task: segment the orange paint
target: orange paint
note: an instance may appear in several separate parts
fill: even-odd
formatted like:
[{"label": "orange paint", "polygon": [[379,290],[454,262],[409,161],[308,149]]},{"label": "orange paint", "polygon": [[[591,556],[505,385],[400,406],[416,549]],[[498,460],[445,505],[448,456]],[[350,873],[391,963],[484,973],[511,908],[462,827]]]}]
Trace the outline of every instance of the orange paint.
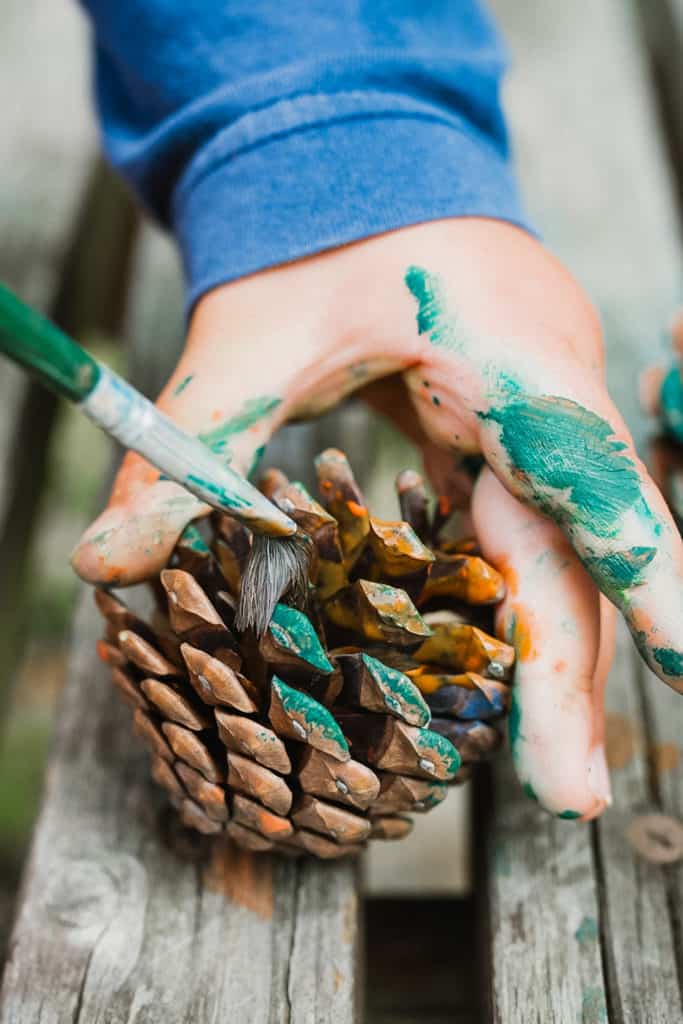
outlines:
[{"label": "orange paint", "polygon": [[516,596],[519,592],[519,579],[517,571],[513,568],[509,561],[504,555],[495,559],[495,567],[504,579],[506,585],[507,591],[510,596]]},{"label": "orange paint", "polygon": [[269,856],[258,854],[239,848],[226,838],[213,842],[210,859],[203,872],[204,883],[208,889],[223,894],[228,901],[254,913],[266,921],[273,917],[273,881],[272,860]]},{"label": "orange paint", "polygon": [[351,514],[359,518],[363,517],[367,515],[367,509],[363,506],[354,501],[350,500],[346,502],[347,507]]},{"label": "orange paint", "polygon": [[567,668],[567,664],[566,660],[560,659],[554,663],[553,667],[553,671],[558,673],[562,672]]},{"label": "orange paint", "polygon": [[605,745],[607,762],[610,769],[615,770],[623,769],[632,759],[640,746],[640,734],[635,724],[623,714],[608,712],[605,717]]},{"label": "orange paint", "polygon": [[214,409],[211,414],[211,419],[213,422],[217,422],[223,418],[223,412],[219,409]]},{"label": "orange paint", "polygon": [[670,742],[668,743],[658,743],[653,745],[650,751],[650,759],[657,775],[663,773],[672,771],[677,768],[680,762],[680,748],[675,744]]},{"label": "orange paint", "polygon": [[108,647],[105,641],[98,640],[96,644],[96,648],[97,654],[101,661],[105,663],[109,663],[110,659],[109,654]]}]

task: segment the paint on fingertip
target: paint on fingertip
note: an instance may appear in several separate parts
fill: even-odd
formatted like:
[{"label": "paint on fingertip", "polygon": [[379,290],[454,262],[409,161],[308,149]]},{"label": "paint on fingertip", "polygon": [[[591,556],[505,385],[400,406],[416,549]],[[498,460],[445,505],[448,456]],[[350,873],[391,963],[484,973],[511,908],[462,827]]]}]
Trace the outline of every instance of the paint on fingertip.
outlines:
[{"label": "paint on fingertip", "polygon": [[657,663],[666,675],[674,678],[683,676],[683,653],[675,649],[663,647],[652,647],[652,655]]},{"label": "paint on fingertip", "polygon": [[193,379],[194,375],[190,374],[181,380],[181,381],[176,387],[173,392],[173,396],[177,397],[181,395],[189,385]]},{"label": "paint on fingertip", "polygon": [[530,483],[537,504],[542,511],[570,526],[578,525],[599,537],[613,537],[618,531],[620,521],[626,512],[637,508],[642,515],[651,514],[643,499],[638,472],[631,458],[624,454],[627,445],[615,437],[614,429],[607,421],[572,400],[552,395],[519,397],[498,408],[479,414],[481,419],[499,424],[501,443],[509,456],[514,472]]},{"label": "paint on fingertip", "polygon": [[643,583],[643,574],[645,570],[657,555],[657,547],[637,546],[624,551],[598,556],[588,555],[583,560],[584,566],[599,586],[607,592],[623,597],[623,592]]},{"label": "paint on fingertip", "polygon": [[567,809],[557,813],[557,817],[561,819],[568,820],[575,820],[581,818],[582,814],[581,812],[575,810]]}]

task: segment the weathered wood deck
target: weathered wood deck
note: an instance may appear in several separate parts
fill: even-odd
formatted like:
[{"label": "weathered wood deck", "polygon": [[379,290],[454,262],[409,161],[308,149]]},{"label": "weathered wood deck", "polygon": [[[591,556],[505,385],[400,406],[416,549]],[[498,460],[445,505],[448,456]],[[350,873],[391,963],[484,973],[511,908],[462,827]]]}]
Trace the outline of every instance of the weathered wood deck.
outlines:
[{"label": "weathered wood deck", "polygon": [[[0,1022],[165,1022],[206,1021],[410,1024],[553,1022],[674,1022],[683,1019],[681,1000],[683,861],[661,868],[636,855],[626,835],[631,822],[652,810],[683,818],[683,703],[642,669],[624,632],[608,688],[609,732],[615,806],[592,827],[550,820],[520,794],[509,764],[501,761],[476,795],[475,894],[467,900],[371,901],[366,923],[354,867],[253,859],[218,846],[208,859],[171,827],[120,709],[91,650],[98,626],[89,596],[84,594],[75,621],[68,685],[63,697],[41,811],[26,869],[0,997]],[[610,388],[642,448],[650,430],[637,409],[636,374],[641,367],[664,353],[660,330],[683,297],[683,253],[680,236],[683,171],[683,0],[546,0],[492,0],[516,59],[506,99],[527,204],[548,242],[587,287],[603,315],[610,357]],[[15,102],[3,139],[3,175],[0,184],[0,276],[75,331],[82,321],[83,274],[91,261],[87,226],[104,199],[94,181],[95,157],[81,71],[83,37],[76,13],[61,0],[8,0],[0,49],[0,92]],[[40,492],[43,457],[50,431],[52,406],[3,368],[0,387],[0,615],[12,628],[5,661],[12,675],[21,651],[16,593],[33,523],[27,511]],[[132,244],[125,211],[120,213],[115,254],[98,273],[99,288],[115,292],[128,271],[132,285],[120,314],[130,346],[129,371],[149,394],[158,388],[164,369],[153,357],[162,336],[168,361],[182,331],[177,266],[166,241],[145,228]],[[309,451],[316,444],[305,427],[293,444]],[[42,54],[42,76],[35,76],[36,45]],[[401,872],[399,853],[383,870]],[[446,833],[434,841],[456,847]]]}]

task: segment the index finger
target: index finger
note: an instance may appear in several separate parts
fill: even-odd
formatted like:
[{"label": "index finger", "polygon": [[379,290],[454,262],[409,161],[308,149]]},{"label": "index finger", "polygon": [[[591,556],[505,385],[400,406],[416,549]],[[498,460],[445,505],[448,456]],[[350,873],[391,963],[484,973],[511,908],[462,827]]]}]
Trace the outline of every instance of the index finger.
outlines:
[{"label": "index finger", "polygon": [[635,451],[632,439],[606,392],[589,384],[581,401],[554,393],[533,395],[519,391],[494,399],[487,411],[480,414],[483,450],[494,472],[514,495],[556,521],[563,529],[582,562],[602,592],[622,611],[640,652],[652,670],[678,692],[683,692],[683,544],[663,499]]}]

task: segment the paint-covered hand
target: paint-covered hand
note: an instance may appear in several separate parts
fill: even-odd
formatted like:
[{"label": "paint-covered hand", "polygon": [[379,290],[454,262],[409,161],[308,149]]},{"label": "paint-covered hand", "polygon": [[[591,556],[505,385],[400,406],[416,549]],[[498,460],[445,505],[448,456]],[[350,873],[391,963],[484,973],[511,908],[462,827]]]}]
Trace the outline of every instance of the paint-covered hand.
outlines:
[{"label": "paint-covered hand", "polygon": [[[462,454],[485,457],[472,497],[472,515],[485,556],[503,572],[509,590],[499,612],[498,628],[518,649],[518,664],[510,726],[514,761],[525,790],[561,817],[593,818],[609,803],[609,784],[604,754],[602,691],[611,656],[613,609],[600,592],[623,612],[641,652],[654,671],[674,688],[683,691],[683,554],[680,539],[663,501],[634,452],[630,436],[606,392],[599,322],[589,302],[567,272],[531,236],[503,223],[469,218],[410,227],[218,288],[201,299],[193,316],[186,351],[158,403],[169,415],[244,473],[274,430],[288,419],[314,415],[361,387],[423,447],[426,466],[439,488],[463,496]],[[135,457],[126,458],[108,508],[87,533],[73,556],[76,569],[87,579],[127,584],[159,570],[186,522],[205,510]]]}]

